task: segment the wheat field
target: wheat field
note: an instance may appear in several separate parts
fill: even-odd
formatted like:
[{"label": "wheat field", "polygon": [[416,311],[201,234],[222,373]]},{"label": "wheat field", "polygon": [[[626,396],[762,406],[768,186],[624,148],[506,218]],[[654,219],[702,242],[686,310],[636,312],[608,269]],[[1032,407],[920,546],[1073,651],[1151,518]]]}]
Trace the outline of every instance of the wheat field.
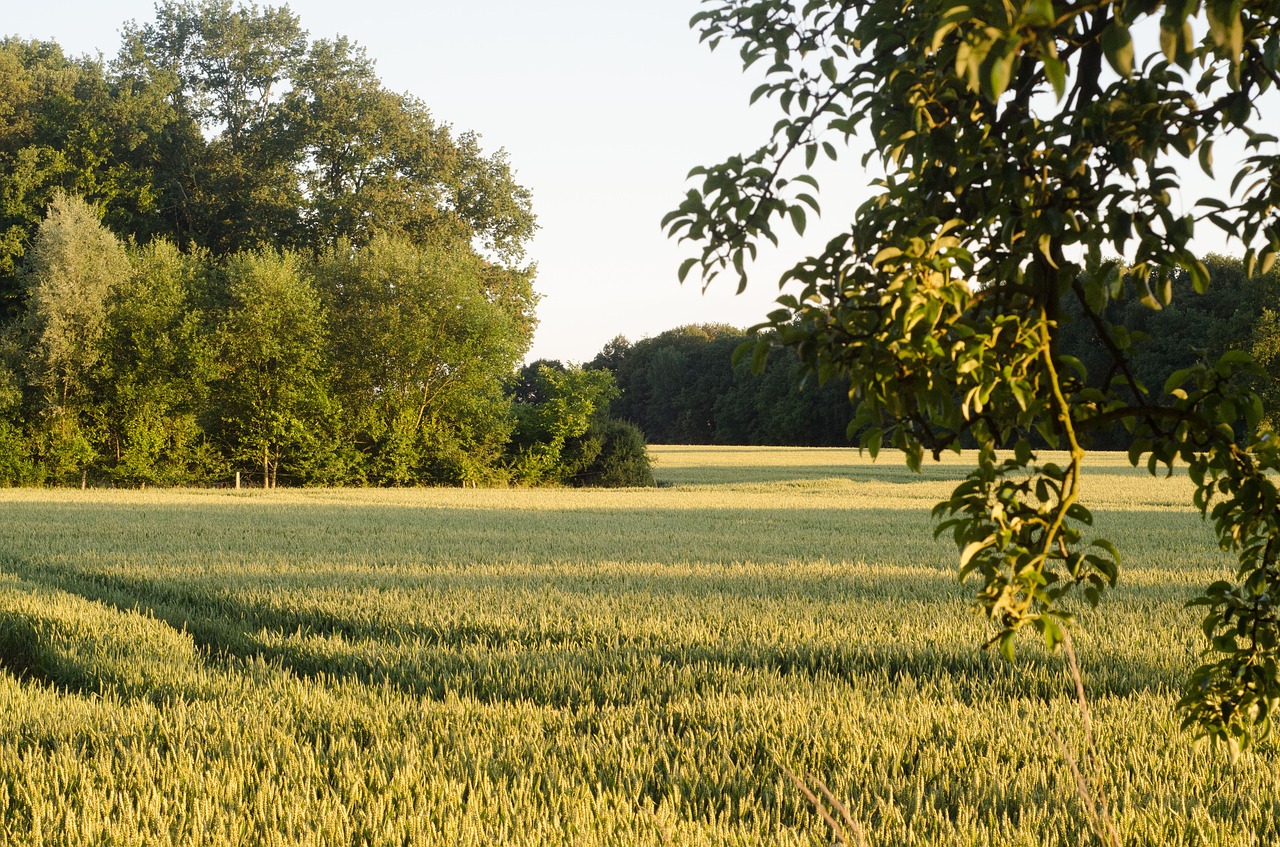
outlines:
[{"label": "wheat field", "polygon": [[[1077,750],[1082,732],[1062,660],[1026,640],[1014,666],[979,648],[988,632],[954,575],[955,550],[932,539],[929,509],[966,470],[960,458],[912,474],[886,454],[875,464],[849,450],[654,447],[659,488],[638,490],[3,490],[0,499],[0,843],[8,845],[829,845],[831,832],[784,771],[827,784],[876,845],[1073,845],[1090,841],[1073,781],[1052,733]],[[1101,533],[1117,542],[1125,559],[1120,586],[1095,610],[1081,609],[1077,644],[1093,706],[1107,795],[1129,845],[1258,845],[1280,841],[1280,752],[1272,748],[1230,764],[1222,754],[1194,746],[1173,713],[1179,687],[1202,647],[1197,619],[1183,601],[1232,567],[1189,502],[1185,479],[1153,479],[1114,455],[1092,460],[1084,489]]]}]

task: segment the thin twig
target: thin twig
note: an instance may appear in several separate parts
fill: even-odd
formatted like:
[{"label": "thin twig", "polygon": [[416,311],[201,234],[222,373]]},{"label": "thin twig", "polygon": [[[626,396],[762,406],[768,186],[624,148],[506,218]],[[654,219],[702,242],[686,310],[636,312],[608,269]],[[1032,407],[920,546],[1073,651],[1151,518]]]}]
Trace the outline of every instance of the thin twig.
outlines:
[{"label": "thin twig", "polygon": [[1075,685],[1077,702],[1084,734],[1086,766],[1093,778],[1094,786],[1091,792],[1074,758],[1059,737],[1055,734],[1064,756],[1076,780],[1080,792],[1100,840],[1111,847],[1121,847],[1122,841],[1110,813],[1103,789],[1102,771],[1093,733],[1093,721],[1072,639],[1069,632],[1063,629],[1063,645],[1069,671]]},{"label": "thin twig", "polygon": [[844,804],[838,800],[820,780],[815,780],[815,784],[832,805],[840,814],[843,819],[843,823],[835,818],[824,804],[808,785],[783,764],[780,769],[789,777],[815,809],[830,826],[836,843],[848,847],[856,843],[857,847],[869,847],[865,833]]},{"label": "thin twig", "polygon": [[852,833],[857,840],[859,847],[869,847],[865,832],[859,823],[852,815],[846,805],[836,797],[822,781],[815,779],[815,783],[821,792],[832,806],[839,812],[848,831]]},{"label": "thin twig", "polygon": [[[1090,788],[1081,771],[1075,758],[1058,732],[1051,729],[1050,732],[1058,745],[1061,753],[1069,768],[1075,780],[1078,794],[1083,802],[1092,829],[1105,843],[1108,839],[1104,837],[1104,828]],[[1119,844],[1118,837],[1110,842],[1113,846]]]}]

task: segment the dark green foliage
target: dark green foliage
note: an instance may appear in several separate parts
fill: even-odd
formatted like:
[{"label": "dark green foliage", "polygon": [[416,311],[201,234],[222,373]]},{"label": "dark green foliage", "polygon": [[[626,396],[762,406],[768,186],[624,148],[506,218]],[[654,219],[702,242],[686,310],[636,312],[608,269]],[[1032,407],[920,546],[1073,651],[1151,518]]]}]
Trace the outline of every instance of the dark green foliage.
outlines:
[{"label": "dark green foliage", "polygon": [[510,427],[502,384],[517,366],[530,340],[533,293],[529,273],[493,267],[463,244],[418,246],[404,237],[379,236],[361,250],[341,244],[317,262],[318,284],[329,314],[334,360],[334,397],[341,426],[365,457],[367,479],[379,484],[407,484],[424,478],[447,482],[478,482],[494,477]]},{"label": "dark green foliage", "polygon": [[184,131],[157,166],[167,190],[174,191],[163,232],[221,253],[260,247],[325,249],[344,239],[363,245],[379,232],[400,232],[417,241],[478,241],[507,263],[518,260],[535,227],[527,190],[515,183],[504,151],[486,157],[472,132],[455,136],[413,98],[385,90],[363,51],[345,39],[310,41],[298,18],[285,7],[240,6],[229,0],[208,0],[197,3],[161,2],[154,22],[128,28],[116,72],[139,88],[163,91]]},{"label": "dark green foliage", "polygon": [[164,231],[161,165],[173,138],[182,135],[182,118],[174,112],[161,90],[112,76],[100,60],[66,57],[55,43],[0,38],[0,322],[17,318],[22,310],[22,291],[16,280],[19,268],[50,203],[58,191],[73,193],[105,208],[106,222],[114,231],[146,237]]},{"label": "dark green foliage", "polygon": [[582,486],[621,487],[654,485],[644,434],[632,424],[609,417],[611,402],[616,404],[619,394],[611,371],[567,366],[555,360],[538,360],[522,368],[511,382],[509,389],[517,424],[509,448],[513,478],[526,483],[545,481]]},{"label": "dark green foliage", "polygon": [[0,486],[17,486],[37,483],[42,480],[41,470],[31,454],[31,444],[17,424],[9,420],[0,420]]},{"label": "dark green foliage", "polygon": [[325,425],[334,417],[325,356],[327,330],[319,296],[296,254],[263,253],[235,254],[223,270],[229,307],[219,326],[218,344],[220,372],[214,388],[219,398],[220,419],[215,429],[228,454],[238,465],[259,468],[263,487],[274,487],[281,471],[296,480],[302,467],[315,464],[321,451],[334,441]]},{"label": "dark green foliage", "polygon": [[840,446],[848,443],[846,432],[850,410],[846,381],[834,380],[820,386],[808,377],[800,360],[786,355],[772,358],[761,374],[753,373],[749,362],[735,362],[735,352],[750,337],[746,331],[725,325],[687,325],[632,344],[624,338],[614,339],[589,365],[613,372],[621,394],[612,407],[612,415],[636,424],[654,443],[723,444],[796,446]]},{"label": "dark green foliage", "polygon": [[199,257],[184,255],[162,238],[132,252],[132,272],[118,280],[108,301],[107,325],[103,341],[104,361],[97,378],[97,395],[111,477],[125,484],[178,484],[223,476],[227,465],[205,436],[203,425],[214,420],[211,392],[218,370],[218,348],[211,326],[214,317],[201,307],[202,292],[209,287],[207,263]]},{"label": "dark green foliage", "polygon": [[366,484],[587,483],[593,474],[616,484],[644,481],[643,449],[603,424],[615,390],[609,372],[533,365],[522,372],[526,389],[513,405],[509,382],[529,342],[534,297],[528,272],[495,267],[463,244],[417,246],[404,237],[379,236],[363,248],[345,244],[315,259],[295,252],[251,251],[217,259],[204,251],[186,255],[164,239],[125,252],[79,200],[63,198],[39,231],[26,279],[32,290],[27,320],[0,333],[0,483],[108,481],[130,485],[228,482],[238,470],[244,484]]},{"label": "dark green foliage", "polygon": [[609,487],[626,487],[651,486],[655,484],[644,434],[634,425],[624,420],[610,419],[600,423],[594,423],[580,440],[585,445],[578,448],[580,466],[572,474],[572,484],[580,486]]},{"label": "dark green foliage", "polygon": [[600,439],[591,435],[591,430],[606,422],[610,403],[618,394],[612,375],[607,371],[565,366],[558,362],[539,361],[525,367],[515,380],[513,387],[521,399],[513,404],[515,426],[509,446],[509,465],[513,479],[524,484],[553,483],[570,483],[600,457],[603,445]]},{"label": "dark green foliage", "polygon": [[[1211,363],[1230,350],[1250,351],[1264,368],[1271,366],[1267,377],[1258,382],[1269,421],[1280,409],[1279,364],[1268,340],[1274,326],[1265,315],[1280,303],[1280,270],[1250,277],[1245,274],[1241,259],[1210,254],[1203,259],[1211,282],[1204,294],[1196,294],[1190,274],[1175,272],[1171,280],[1172,300],[1158,311],[1147,307],[1136,295],[1109,302],[1104,319],[1127,334],[1131,342],[1129,364],[1136,382],[1152,391],[1162,387],[1173,373],[1202,362]],[[1068,297],[1063,304],[1064,322],[1059,341],[1062,354],[1077,358],[1085,367],[1091,386],[1102,390],[1106,385],[1111,362],[1108,350],[1097,343],[1093,331],[1077,300]],[[1127,450],[1132,440],[1127,430],[1118,422],[1113,428],[1087,433],[1094,448]]]}]

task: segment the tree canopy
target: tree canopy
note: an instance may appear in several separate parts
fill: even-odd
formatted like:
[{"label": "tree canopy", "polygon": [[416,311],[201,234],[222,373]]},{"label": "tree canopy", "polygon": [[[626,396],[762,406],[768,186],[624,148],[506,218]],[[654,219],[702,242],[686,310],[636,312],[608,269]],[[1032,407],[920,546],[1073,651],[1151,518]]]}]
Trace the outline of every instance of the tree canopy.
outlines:
[{"label": "tree canopy", "polygon": [[[846,231],[783,275],[797,290],[780,298],[759,354],[771,343],[792,347],[821,377],[851,380],[862,443],[874,453],[884,444],[904,450],[911,465],[971,438],[978,446],[977,467],[936,511],[960,548],[960,574],[979,580],[978,601],[995,626],[993,640],[1011,657],[1017,632],[1033,627],[1051,647],[1064,642],[1072,619],[1062,600],[1075,591],[1093,603],[1119,576],[1120,554],[1108,540],[1088,537],[1091,516],[1082,500],[1081,467],[1092,433],[1126,427],[1132,460],[1191,474],[1195,505],[1213,521],[1220,543],[1240,556],[1236,578],[1209,585],[1200,599],[1208,645],[1180,703],[1188,725],[1236,751],[1272,734],[1280,691],[1280,498],[1272,472],[1280,469],[1280,439],[1265,430],[1255,362],[1241,349],[1176,370],[1163,385],[1145,385],[1133,367],[1138,339],[1113,322],[1107,308],[1120,300],[1157,311],[1175,301],[1182,278],[1195,293],[1208,289],[1211,273],[1191,240],[1200,227],[1216,227],[1240,243],[1246,277],[1269,271],[1280,253],[1280,160],[1266,101],[1280,81],[1280,6],[1273,0],[1204,3],[1121,0],[889,4],[859,0],[708,0],[692,22],[707,42],[737,44],[744,63],[768,68],[754,98],[772,100],[782,112],[772,137],[755,150],[691,174],[699,182],[666,221],[672,233],[702,246],[681,268],[682,279],[696,269],[706,284],[727,271],[745,285],[748,260],[786,224],[802,232],[818,204],[811,168],[818,157],[840,158],[856,134],[874,145],[865,158],[883,172]],[[1230,200],[1205,199],[1188,214],[1172,200],[1188,164],[1212,171],[1214,143],[1241,138],[1248,153],[1235,169]],[[1062,336],[1072,321],[1105,356],[1089,365],[1063,351]],[[1064,465],[1038,459],[1036,443],[1068,450]]]},{"label": "tree canopy", "polygon": [[386,89],[364,49],[344,38],[311,40],[289,7],[240,5],[230,0],[158,3],[154,21],[126,25],[120,53],[111,61],[67,57],[56,44],[7,37],[0,44],[0,303],[10,318],[22,310],[16,271],[56,190],[74,194],[101,208],[103,221],[116,235],[144,243],[162,236],[184,249],[205,248],[217,255],[264,248],[319,252],[345,241],[362,247],[379,234],[401,234],[420,244],[464,242],[499,265],[517,268],[536,226],[528,190],[517,182],[505,151],[485,153],[475,132],[458,132],[435,119],[419,99]]}]

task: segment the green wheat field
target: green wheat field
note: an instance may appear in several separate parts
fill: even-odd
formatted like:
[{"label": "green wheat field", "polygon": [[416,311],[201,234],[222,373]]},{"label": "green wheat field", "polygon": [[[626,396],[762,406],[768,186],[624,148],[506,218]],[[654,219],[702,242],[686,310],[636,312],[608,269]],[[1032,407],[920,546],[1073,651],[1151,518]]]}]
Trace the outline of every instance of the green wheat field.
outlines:
[{"label": "green wheat field", "polygon": [[[1090,842],[1080,800],[1052,733],[1076,750],[1083,735],[1062,658],[1025,639],[1014,666],[979,648],[989,633],[954,574],[955,549],[932,539],[929,511],[966,469],[955,459],[914,476],[887,454],[875,464],[849,450],[655,447],[658,488],[643,490],[11,490],[0,492],[0,837],[4,845],[830,845],[832,833],[783,770],[821,781],[846,802],[872,845],[1072,845]],[[1280,752],[1270,748],[1233,764],[1181,731],[1172,705],[1201,645],[1197,616],[1183,601],[1232,567],[1189,502],[1190,484],[1130,469],[1122,457],[1102,456],[1091,463],[1085,490],[1101,533],[1117,542],[1125,558],[1120,587],[1095,610],[1081,609],[1077,644],[1094,709],[1101,761],[1117,824],[1130,845],[1267,845],[1280,841]]]}]

